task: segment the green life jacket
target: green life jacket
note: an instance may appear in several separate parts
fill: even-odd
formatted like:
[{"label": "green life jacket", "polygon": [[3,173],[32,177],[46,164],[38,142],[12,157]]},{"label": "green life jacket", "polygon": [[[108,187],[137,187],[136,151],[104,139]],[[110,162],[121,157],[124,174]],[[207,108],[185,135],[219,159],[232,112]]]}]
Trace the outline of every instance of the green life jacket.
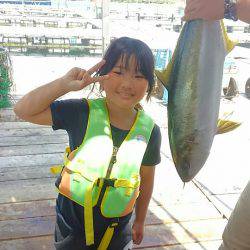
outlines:
[{"label": "green life jacket", "polygon": [[[130,131],[118,149],[113,146],[111,130],[108,112],[105,99],[102,99],[88,100],[89,110],[89,114],[88,123],[84,139],[79,148],[72,152],[67,147],[66,152],[66,156],[64,160],[64,167],[61,173],[61,180],[58,191],[65,196],[84,207],[84,218],[85,224],[86,244],[90,245],[94,243],[93,223],[93,208],[101,197],[100,205],[101,211],[104,217],[112,218],[124,216],[132,212],[137,198],[139,194],[140,178],[139,174],[142,160],[154,125],[153,120],[142,111],[138,111],[136,119]],[[102,197],[100,196],[102,188],[104,188],[104,193]],[[97,248],[101,250],[106,248]]]}]

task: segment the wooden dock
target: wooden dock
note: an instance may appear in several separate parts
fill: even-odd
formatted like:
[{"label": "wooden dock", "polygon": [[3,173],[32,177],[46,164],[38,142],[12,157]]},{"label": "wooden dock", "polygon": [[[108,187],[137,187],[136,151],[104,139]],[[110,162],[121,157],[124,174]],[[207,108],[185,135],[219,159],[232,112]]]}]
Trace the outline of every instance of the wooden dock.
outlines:
[{"label": "wooden dock", "polygon": [[[17,120],[11,109],[0,110],[0,250],[32,250],[53,249],[53,236],[55,217],[55,199],[57,194],[54,186],[55,176],[51,175],[49,169],[51,165],[61,163],[63,152],[68,140],[66,133],[62,131],[52,131],[51,127],[35,125]],[[156,249],[179,250],[183,249],[196,250],[216,250],[221,242],[221,236],[227,220],[244,185],[233,191],[230,188],[226,189],[221,186],[222,182],[213,184],[213,188],[210,188],[204,177],[206,175],[212,178],[208,173],[213,172],[208,166],[206,174],[204,170],[193,182],[186,184],[184,188],[175,170],[168,147],[166,123],[162,117],[162,112],[167,108],[157,103],[147,108],[151,111],[157,106],[159,115],[154,117],[157,123],[161,126],[163,138],[162,147],[162,163],[157,167],[154,191],[147,216],[144,240],[140,246],[133,246],[137,249]],[[211,152],[211,157],[206,164],[217,163],[221,159],[215,157],[215,153]],[[218,148],[220,142],[216,141],[214,148]],[[214,192],[216,188],[222,190]]]}]

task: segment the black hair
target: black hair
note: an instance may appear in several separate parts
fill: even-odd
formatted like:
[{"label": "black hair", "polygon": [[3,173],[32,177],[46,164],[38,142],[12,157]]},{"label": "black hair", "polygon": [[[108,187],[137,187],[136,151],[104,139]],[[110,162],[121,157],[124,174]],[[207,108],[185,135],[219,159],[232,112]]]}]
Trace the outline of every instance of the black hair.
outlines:
[{"label": "black hair", "polygon": [[132,38],[126,37],[120,37],[122,38],[114,39],[111,43],[107,49],[105,53],[103,59],[107,62],[97,71],[97,75],[105,75],[109,73],[113,68],[121,57],[124,62],[127,69],[131,56],[135,56],[136,62],[136,70],[142,74],[147,80],[149,84],[147,99],[149,99],[153,89],[155,83],[154,78],[154,57],[152,52],[148,45],[140,40]]}]

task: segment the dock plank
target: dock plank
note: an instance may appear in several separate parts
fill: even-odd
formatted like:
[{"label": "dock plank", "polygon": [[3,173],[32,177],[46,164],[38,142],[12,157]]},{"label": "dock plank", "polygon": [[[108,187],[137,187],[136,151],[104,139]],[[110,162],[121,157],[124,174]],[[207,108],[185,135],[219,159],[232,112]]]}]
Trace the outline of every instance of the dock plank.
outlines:
[{"label": "dock plank", "polygon": [[5,137],[5,139],[4,140],[0,140],[0,147],[3,146],[12,146],[31,145],[51,144],[53,143],[57,144],[60,143],[67,143],[68,145],[68,137],[66,134],[58,135],[55,133],[51,135],[39,136],[31,136],[13,137]]},{"label": "dock plank", "polygon": [[52,178],[57,176],[55,175],[53,175],[50,171],[50,170],[51,165],[44,166],[46,165],[35,165],[37,166],[33,166],[13,167],[1,167],[0,170],[0,182],[14,181],[21,180],[33,179],[46,178]]},{"label": "dock plank", "polygon": [[215,220],[197,221],[177,223],[165,224],[154,226],[146,226],[145,231],[145,236],[139,248],[159,247],[177,244],[190,243],[208,241],[220,240],[224,228],[226,223],[226,219]]},{"label": "dock plank", "polygon": [[7,168],[10,167],[23,167],[41,165],[49,165],[62,164],[63,162],[63,153],[50,153],[48,154],[44,154],[28,155],[14,156],[10,156],[2,157],[0,163],[0,168],[3,167]]},{"label": "dock plank", "polygon": [[9,203],[5,204],[1,204],[0,213],[0,221],[9,220],[25,219],[26,218],[39,217],[50,216],[55,215],[55,206],[56,202],[55,199],[49,199],[47,200],[40,200],[23,202]]},{"label": "dock plank", "polygon": [[[207,241],[196,243],[185,243],[171,246],[161,247],[146,248],[142,248],[140,249],[149,250],[218,250],[218,249],[221,244],[221,240],[217,240],[213,241]],[[139,249],[141,248],[136,248]]]},{"label": "dock plank", "polygon": [[[3,129],[1,128],[0,132],[0,136],[1,138],[10,137],[14,137],[33,136],[38,136],[51,135],[53,132],[52,128],[42,127],[37,127],[33,128],[25,128],[7,129]],[[66,132],[62,130],[59,130],[54,133],[58,134],[65,134]]]},{"label": "dock plank", "polygon": [[[214,220],[209,220],[191,221],[175,223],[164,224],[154,225],[145,225],[145,237],[140,247],[147,247],[164,246],[182,243],[193,243],[198,241],[219,240],[225,226],[226,220],[222,219],[218,219]],[[0,221],[1,233],[0,237],[0,241],[7,240],[26,238],[41,236],[45,236],[54,232],[55,217],[53,214],[52,216],[48,216],[29,218],[13,220],[8,220]]]},{"label": "dock plank", "polygon": [[0,204],[5,203],[22,202],[26,201],[37,200],[52,199],[56,197],[56,189],[54,185],[55,179],[53,178],[42,178],[44,179],[39,179],[21,180],[4,182],[0,182]]},{"label": "dock plank", "polygon": [[[22,250],[54,250],[53,242],[54,238],[50,235],[51,236],[43,236],[30,238],[14,240],[2,241],[0,244],[0,250],[17,250],[15,249]],[[221,241],[217,240],[213,240],[215,241],[207,241],[196,243],[186,243],[178,244],[170,246],[161,247],[143,248],[138,248],[136,245],[137,249],[152,250],[217,250],[221,243]]]},{"label": "dock plank", "polygon": [[224,194],[218,195],[213,194],[210,190],[206,188],[203,184],[196,180],[194,180],[194,184],[202,191],[207,198],[207,199],[211,201],[216,208],[222,213],[225,218],[229,219],[230,216],[236,204],[241,193],[242,192],[229,193],[225,192]]},{"label": "dock plank", "polygon": [[60,143],[56,144],[50,144],[32,145],[11,146],[2,146],[0,152],[0,157],[13,156],[17,156],[32,155],[39,154],[58,153],[63,153],[65,150],[66,144],[64,143]]},{"label": "dock plank", "polygon": [[12,240],[1,241],[0,244],[0,250],[45,250],[53,250],[55,249],[53,245],[53,239],[54,239],[52,235],[49,235],[45,236],[41,236],[29,238]]},{"label": "dock plank", "polygon": [[16,221],[10,220],[0,221],[1,232],[0,237],[0,242],[4,240],[18,239],[23,238],[27,238],[41,236],[45,236],[50,234],[52,235],[54,230],[55,222],[55,215],[51,216],[36,217],[32,218],[20,219],[14,220]]},{"label": "dock plank", "polygon": [[[222,218],[221,214],[213,207],[211,203],[197,204],[190,203],[192,204],[169,205],[168,207],[150,205],[146,220],[146,224],[149,225],[173,223],[189,221],[205,220],[212,219],[218,219]],[[5,204],[1,204],[0,221],[7,220],[11,220],[28,218],[35,217],[41,217],[47,215],[55,215],[55,199],[50,199],[48,200],[41,200],[22,202],[9,203]]]},{"label": "dock plank", "polygon": [[240,196],[240,194],[225,194],[221,195],[210,195],[209,198],[216,208],[222,213],[225,218],[229,219],[230,216]]},{"label": "dock plank", "polygon": [[149,209],[148,214],[146,218],[146,224],[154,225],[155,224],[162,224],[175,223],[189,221],[205,220],[214,219],[219,219],[223,217],[213,205],[212,203],[208,202],[205,203],[197,203],[199,204],[194,203],[174,205],[162,206],[150,206]]},{"label": "dock plank", "polygon": [[1,129],[23,129],[28,128],[26,129],[35,128],[51,128],[51,126],[41,125],[34,124],[27,122],[23,121],[17,122],[9,122],[5,121],[7,122],[2,122],[1,125]]},{"label": "dock plank", "polygon": [[155,183],[152,200],[163,205],[184,203],[191,203],[207,201],[207,199],[201,191],[191,182],[185,184],[185,187],[179,177],[175,168],[173,161],[161,154],[162,159],[161,163],[156,167]]}]

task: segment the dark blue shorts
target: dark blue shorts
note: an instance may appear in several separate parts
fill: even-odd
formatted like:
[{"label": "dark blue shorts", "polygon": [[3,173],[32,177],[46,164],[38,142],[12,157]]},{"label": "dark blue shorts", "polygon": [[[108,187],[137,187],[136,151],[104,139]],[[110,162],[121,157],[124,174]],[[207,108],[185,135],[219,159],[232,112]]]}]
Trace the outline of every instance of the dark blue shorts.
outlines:
[{"label": "dark blue shorts", "polygon": [[[101,223],[103,219],[94,217],[95,239],[95,245],[91,246],[86,246],[85,241],[85,237],[84,232],[76,232],[67,224],[62,215],[58,213],[57,215],[55,227],[55,240],[54,245],[57,250],[84,250],[82,249],[92,250],[97,249],[104,234],[109,224]],[[115,229],[112,239],[109,245],[108,250],[121,250],[126,246],[132,241],[131,221],[130,217],[126,217],[129,219],[119,221],[118,225]],[[126,247],[126,249],[131,249],[129,248]]]}]

